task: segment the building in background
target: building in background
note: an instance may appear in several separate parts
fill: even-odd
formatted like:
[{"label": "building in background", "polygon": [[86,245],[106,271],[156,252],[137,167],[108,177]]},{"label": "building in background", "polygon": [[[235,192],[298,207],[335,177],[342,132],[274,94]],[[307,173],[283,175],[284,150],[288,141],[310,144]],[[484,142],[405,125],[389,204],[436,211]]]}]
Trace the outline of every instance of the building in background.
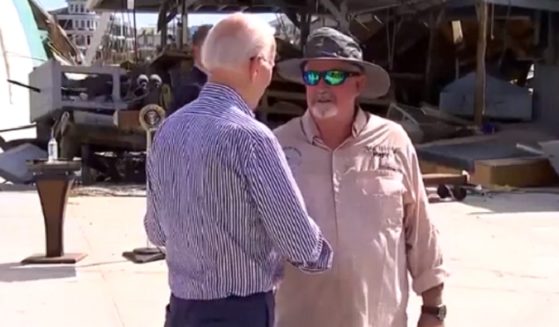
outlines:
[{"label": "building in background", "polygon": [[[100,16],[96,13],[87,9],[86,4],[87,0],[67,0],[67,6],[50,12],[53,16],[58,24],[65,30],[68,36],[80,50],[84,54],[91,43],[94,35],[99,27],[99,22]],[[130,54],[134,48],[134,30],[131,23],[132,19],[131,15],[125,14],[113,14],[109,26],[106,31],[102,31],[105,35],[97,57],[102,57],[105,59],[111,59],[118,60],[117,58]]]},{"label": "building in background", "polygon": [[156,32],[156,27],[143,27],[139,29],[137,34],[138,40],[138,50],[140,54],[140,57],[149,60],[154,57],[159,50],[161,43],[161,36],[160,32]]},{"label": "building in background", "polygon": [[[156,54],[160,52],[161,48],[161,32],[156,30],[156,27],[142,27],[138,29],[137,37],[138,49],[141,58],[148,60],[154,58]],[[175,42],[175,28],[169,28],[167,38],[167,45]]]},{"label": "building in background", "polygon": [[[141,58],[149,60],[149,59],[154,57],[161,49],[161,32],[156,31],[156,27],[143,27],[138,29],[138,48]],[[169,45],[177,42],[175,36],[177,32],[176,26],[170,25],[168,30],[167,43]],[[188,27],[189,35],[188,39],[191,40],[194,34],[200,26],[198,25]]]}]

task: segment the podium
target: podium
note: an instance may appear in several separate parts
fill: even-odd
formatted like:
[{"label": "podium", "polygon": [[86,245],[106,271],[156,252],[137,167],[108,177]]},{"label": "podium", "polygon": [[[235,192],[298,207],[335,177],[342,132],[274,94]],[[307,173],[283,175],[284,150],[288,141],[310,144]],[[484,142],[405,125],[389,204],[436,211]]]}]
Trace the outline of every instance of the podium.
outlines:
[{"label": "podium", "polygon": [[86,256],[86,254],[78,253],[65,253],[64,248],[64,219],[68,196],[71,188],[75,179],[75,172],[81,169],[81,163],[79,160],[69,161],[60,161],[48,162],[45,160],[36,160],[28,162],[29,170],[33,173],[41,205],[44,220],[45,230],[46,250],[44,254],[40,254],[29,257],[23,260],[21,264],[75,264]]}]

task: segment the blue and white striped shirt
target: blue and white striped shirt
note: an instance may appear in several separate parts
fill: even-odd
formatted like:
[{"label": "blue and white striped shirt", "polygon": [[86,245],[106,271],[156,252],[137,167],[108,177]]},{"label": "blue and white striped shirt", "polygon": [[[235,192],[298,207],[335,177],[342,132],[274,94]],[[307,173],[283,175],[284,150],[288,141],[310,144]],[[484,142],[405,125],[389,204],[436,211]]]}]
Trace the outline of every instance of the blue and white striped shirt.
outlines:
[{"label": "blue and white striped shirt", "polygon": [[153,143],[147,165],[148,188],[145,226],[150,242],[166,248],[170,288],[175,296],[185,299],[216,299],[234,295],[243,296],[272,290],[277,283],[285,259],[307,272],[319,272],[331,268],[332,250],[314,222],[308,215],[300,192],[296,184],[279,143],[270,129],[256,120],[246,102],[232,88],[207,82],[197,99],[170,116],[159,129]]}]

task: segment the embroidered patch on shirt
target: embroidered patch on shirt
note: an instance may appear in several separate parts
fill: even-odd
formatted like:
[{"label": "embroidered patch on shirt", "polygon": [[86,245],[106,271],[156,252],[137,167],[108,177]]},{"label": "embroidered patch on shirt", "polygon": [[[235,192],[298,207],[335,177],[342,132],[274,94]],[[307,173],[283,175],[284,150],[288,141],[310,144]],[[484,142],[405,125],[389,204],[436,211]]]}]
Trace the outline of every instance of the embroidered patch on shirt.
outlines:
[{"label": "embroidered patch on shirt", "polygon": [[285,152],[286,159],[291,169],[293,169],[301,165],[302,161],[302,154],[300,150],[294,147],[288,146],[283,148],[284,154]]},{"label": "embroidered patch on shirt", "polygon": [[384,169],[396,172],[400,172],[400,169],[396,161],[396,154],[397,148],[392,147],[388,146],[376,145],[378,146],[366,146],[365,148],[368,153],[373,157],[374,168],[380,170]]}]

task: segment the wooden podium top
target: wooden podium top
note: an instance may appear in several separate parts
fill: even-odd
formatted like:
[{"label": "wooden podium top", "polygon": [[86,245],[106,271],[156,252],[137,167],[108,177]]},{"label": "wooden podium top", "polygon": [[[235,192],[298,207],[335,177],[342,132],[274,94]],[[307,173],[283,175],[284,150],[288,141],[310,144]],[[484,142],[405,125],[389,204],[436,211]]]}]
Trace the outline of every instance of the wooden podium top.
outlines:
[{"label": "wooden podium top", "polygon": [[62,173],[72,172],[77,171],[81,169],[81,159],[69,160],[58,160],[53,162],[49,162],[45,159],[41,159],[39,160],[35,160],[27,161],[27,165],[30,171],[35,174]]}]

